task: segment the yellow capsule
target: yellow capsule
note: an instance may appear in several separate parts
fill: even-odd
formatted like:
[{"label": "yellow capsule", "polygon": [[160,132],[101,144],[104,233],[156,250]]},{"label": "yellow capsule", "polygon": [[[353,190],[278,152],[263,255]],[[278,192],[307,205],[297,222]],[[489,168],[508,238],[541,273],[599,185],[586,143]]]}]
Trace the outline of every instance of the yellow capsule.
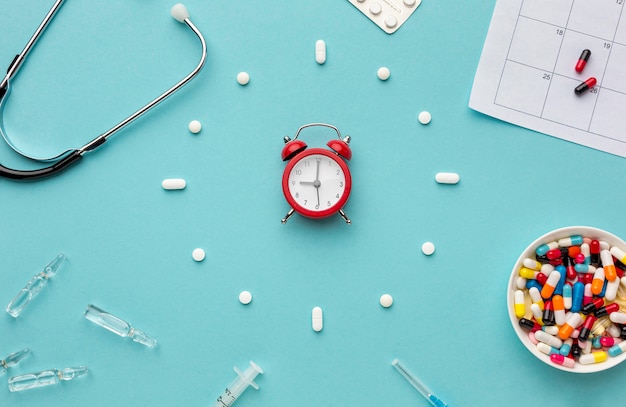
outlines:
[{"label": "yellow capsule", "polygon": [[608,356],[607,352],[603,351],[597,351],[582,355],[579,358],[579,363],[584,364],[588,364],[599,363],[603,362],[607,360]]},{"label": "yellow capsule", "polygon": [[514,295],[515,313],[518,318],[522,318],[525,314],[525,303],[524,292],[521,290],[516,290]]},{"label": "yellow capsule", "polygon": [[521,269],[520,267],[519,275],[524,278],[529,279],[535,279],[535,276],[537,272],[536,270],[533,270],[526,267],[522,267]]}]

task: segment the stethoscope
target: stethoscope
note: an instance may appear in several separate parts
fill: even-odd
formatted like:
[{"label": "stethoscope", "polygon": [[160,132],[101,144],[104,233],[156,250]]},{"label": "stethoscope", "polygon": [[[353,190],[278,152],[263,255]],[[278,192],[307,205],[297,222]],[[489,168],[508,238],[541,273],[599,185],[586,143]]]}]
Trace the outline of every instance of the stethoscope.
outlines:
[{"label": "stethoscope", "polygon": [[30,180],[50,176],[58,173],[80,160],[85,153],[92,151],[103,144],[114,134],[135,120],[178,90],[199,73],[205,63],[207,52],[206,43],[202,34],[190,20],[188,11],[183,4],[176,4],[171,10],[171,15],[178,21],[187,25],[196,35],[201,42],[202,54],[200,61],[194,70],[169,89],[104,133],[98,136],[80,148],[71,148],[54,157],[41,158],[28,155],[15,146],[6,133],[3,122],[4,103],[10,91],[10,81],[17,73],[25,58],[62,4],[64,0],[57,0],[54,4],[20,54],[16,56],[10,65],[4,78],[0,84],[0,134],[11,148],[22,156],[41,162],[53,162],[48,167],[32,170],[21,170],[13,169],[0,165],[0,176],[18,180]]}]

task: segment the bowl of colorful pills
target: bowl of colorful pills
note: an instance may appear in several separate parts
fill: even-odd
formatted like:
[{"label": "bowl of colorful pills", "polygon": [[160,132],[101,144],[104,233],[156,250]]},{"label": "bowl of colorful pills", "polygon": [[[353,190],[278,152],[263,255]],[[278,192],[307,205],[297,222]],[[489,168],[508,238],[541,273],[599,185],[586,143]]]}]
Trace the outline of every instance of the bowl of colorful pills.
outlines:
[{"label": "bowl of colorful pills", "polygon": [[601,229],[583,226],[575,226],[557,229],[538,238],[523,251],[514,265],[509,282],[507,300],[509,315],[513,328],[524,346],[540,360],[558,369],[578,373],[589,373],[604,370],[623,362],[626,358],[626,243],[619,237]]}]

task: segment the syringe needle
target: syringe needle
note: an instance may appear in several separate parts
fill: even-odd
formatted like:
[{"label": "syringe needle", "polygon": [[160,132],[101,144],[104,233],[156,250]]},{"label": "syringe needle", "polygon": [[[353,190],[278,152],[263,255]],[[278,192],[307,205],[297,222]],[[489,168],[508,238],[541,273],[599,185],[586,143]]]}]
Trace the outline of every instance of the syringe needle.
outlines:
[{"label": "syringe needle", "polygon": [[139,343],[152,348],[157,347],[157,341],[142,331],[133,327],[127,322],[91,304],[90,303],[85,311],[84,317],[94,323],[122,337],[128,337]]},{"label": "syringe needle", "polygon": [[440,399],[420,380],[410,372],[406,368],[397,358],[392,361],[392,365],[418,392],[435,407],[447,407],[447,404]]},{"label": "syringe needle", "polygon": [[57,384],[61,381],[67,381],[86,375],[88,371],[87,367],[83,366],[60,369],[53,369],[45,370],[40,372],[32,373],[11,377],[8,382],[9,390],[13,392],[21,391],[41,387],[53,385]]},{"label": "syringe needle", "polygon": [[22,350],[12,353],[0,361],[0,375],[6,373],[7,369],[15,365],[21,361],[25,357],[29,354],[30,350],[27,348],[22,349]]},{"label": "syringe needle", "polygon": [[50,278],[54,276],[65,259],[64,254],[59,254],[39,273],[32,277],[28,282],[24,288],[19,291],[11,302],[7,306],[6,311],[15,318],[17,318],[34,297],[39,293],[42,288],[46,286]]}]

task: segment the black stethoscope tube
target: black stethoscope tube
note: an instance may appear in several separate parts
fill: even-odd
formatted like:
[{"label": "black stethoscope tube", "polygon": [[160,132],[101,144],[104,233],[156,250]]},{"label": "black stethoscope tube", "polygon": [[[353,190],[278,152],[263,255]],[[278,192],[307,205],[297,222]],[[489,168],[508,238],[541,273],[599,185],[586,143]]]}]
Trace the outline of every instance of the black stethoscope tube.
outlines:
[{"label": "black stethoscope tube", "polygon": [[[186,76],[172,87],[103,134],[95,138],[81,148],[68,150],[59,158],[47,167],[31,170],[21,170],[9,168],[0,164],[0,177],[16,180],[33,180],[47,177],[59,173],[79,161],[85,153],[95,149],[107,141],[109,137],[148,111],[182,87],[200,72],[205,63],[207,52],[206,43],[202,34],[192,22],[186,9],[183,4],[177,4],[171,9],[172,16],[180,22],[186,24],[196,35],[201,42],[202,50],[202,56],[197,66]],[[2,107],[3,99],[8,95],[10,79],[17,73],[19,67],[34,44],[56,12],[64,0],[57,0],[21,53],[17,55],[8,68],[7,74],[0,84],[0,116],[3,111]]]}]

